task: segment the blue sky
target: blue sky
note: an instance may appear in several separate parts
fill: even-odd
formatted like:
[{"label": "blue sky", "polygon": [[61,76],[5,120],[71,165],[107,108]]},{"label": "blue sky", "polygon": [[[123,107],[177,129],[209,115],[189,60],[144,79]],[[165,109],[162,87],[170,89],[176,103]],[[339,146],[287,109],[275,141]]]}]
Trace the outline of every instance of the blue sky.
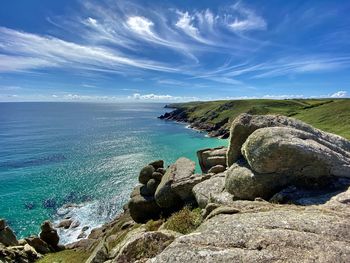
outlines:
[{"label": "blue sky", "polygon": [[348,97],[350,92],[350,2],[313,0],[307,1],[208,1],[188,0],[184,1],[66,0],[44,1],[2,0],[0,8],[0,101],[146,101],[177,101],[237,98]]}]

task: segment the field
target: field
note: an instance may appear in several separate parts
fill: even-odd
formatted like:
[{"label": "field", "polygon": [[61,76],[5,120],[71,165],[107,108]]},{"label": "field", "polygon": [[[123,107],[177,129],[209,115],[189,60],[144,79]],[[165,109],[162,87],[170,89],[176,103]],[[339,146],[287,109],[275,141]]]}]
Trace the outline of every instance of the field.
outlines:
[{"label": "field", "polygon": [[[241,113],[260,114],[279,114],[292,117],[303,121],[325,131],[337,134],[350,140],[350,99],[304,99],[282,100],[269,100],[259,99],[257,100],[241,100],[198,102],[171,104],[167,106],[185,110],[188,117],[189,122],[198,121],[215,125],[216,124],[225,123],[227,127],[231,121]],[[228,119],[228,123],[224,120]]]}]

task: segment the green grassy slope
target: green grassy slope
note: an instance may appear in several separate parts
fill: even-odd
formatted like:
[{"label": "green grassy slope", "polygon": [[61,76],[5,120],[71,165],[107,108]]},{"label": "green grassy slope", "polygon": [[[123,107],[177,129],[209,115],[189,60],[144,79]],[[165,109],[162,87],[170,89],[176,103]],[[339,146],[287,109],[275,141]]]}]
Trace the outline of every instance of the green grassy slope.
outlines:
[{"label": "green grassy slope", "polygon": [[189,122],[199,121],[215,125],[228,118],[229,122],[225,125],[228,127],[232,120],[241,113],[260,114],[279,114],[296,118],[306,122],[322,130],[335,133],[350,140],[350,99],[305,99],[285,100],[269,100],[262,99],[258,100],[241,100],[221,101],[195,102],[175,104],[168,105],[186,111]]}]

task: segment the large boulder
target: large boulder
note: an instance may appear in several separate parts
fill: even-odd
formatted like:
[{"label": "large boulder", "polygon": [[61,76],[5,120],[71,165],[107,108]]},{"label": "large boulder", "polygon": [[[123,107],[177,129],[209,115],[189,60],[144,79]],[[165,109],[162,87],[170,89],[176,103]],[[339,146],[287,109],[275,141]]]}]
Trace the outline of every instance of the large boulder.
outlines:
[{"label": "large boulder", "polygon": [[289,177],[277,174],[260,174],[253,171],[245,164],[236,163],[229,168],[226,173],[225,187],[226,191],[233,195],[237,199],[250,200],[254,200],[257,196],[267,200],[287,185],[291,181]]},{"label": "large boulder", "polygon": [[30,236],[32,237],[25,238],[26,242],[38,252],[42,254],[50,253],[51,252],[48,244],[44,241],[38,237],[36,236]]},{"label": "large boulder", "polygon": [[161,254],[146,262],[150,263],[181,262],[348,262],[350,253],[350,223],[348,219],[349,214],[345,213],[340,214],[331,212],[323,207],[311,207],[283,206],[273,205],[266,202],[237,201],[237,205],[224,210],[235,214],[212,214],[213,217],[206,221],[193,233],[174,240]]},{"label": "large boulder", "polygon": [[130,215],[134,221],[140,223],[144,223],[151,219],[158,219],[161,211],[160,207],[158,206],[154,197],[152,196],[146,196],[139,194],[134,194],[130,200],[129,201],[128,206],[130,214]]},{"label": "large boulder", "polygon": [[143,232],[139,231],[138,233],[136,232],[132,235],[128,235],[124,240],[113,249],[111,254],[114,258],[111,262],[119,263],[124,262],[144,262],[148,259],[154,257],[164,250],[175,238],[177,234],[170,231],[161,231]]},{"label": "large boulder", "polygon": [[329,176],[350,177],[350,152],[348,152],[329,141],[312,133],[287,127],[270,127],[257,130],[250,135],[242,147],[242,151],[243,155],[248,162],[250,166],[255,172],[263,174],[274,173],[286,175],[292,175],[296,179],[307,180],[312,178],[316,180],[320,177]]},{"label": "large boulder", "polygon": [[224,191],[225,177],[225,173],[221,173],[223,174],[218,174],[214,176],[209,179],[195,185],[192,190],[198,204],[200,208],[205,208],[210,201],[212,195],[221,193]]},{"label": "large boulder", "polygon": [[152,165],[148,165],[144,167],[143,167],[140,172],[139,177],[139,182],[144,185],[147,184],[148,180],[152,179],[152,175],[155,171],[155,169]]},{"label": "large boulder", "polygon": [[269,115],[257,115],[241,114],[234,120],[231,126],[230,133],[229,146],[227,154],[227,166],[229,167],[241,157],[241,148],[244,143],[249,136],[251,134],[256,130],[266,127],[289,127],[309,133],[314,135],[319,138],[332,144],[336,147],[344,150],[345,151],[350,152],[350,142],[343,138],[339,136],[332,134],[327,133],[317,129],[307,124],[295,119],[283,116]]},{"label": "large boulder", "polygon": [[157,188],[155,194],[155,198],[158,205],[163,208],[170,208],[179,206],[184,201],[183,198],[188,198],[185,196],[181,196],[173,189],[172,184],[176,185],[179,182],[185,180],[189,178],[194,174],[195,168],[195,162],[183,157],[178,159],[175,163],[168,168],[160,183]]},{"label": "large boulder", "polygon": [[16,237],[14,233],[10,227],[6,225],[6,224],[5,220],[1,219],[0,222],[0,243],[1,243],[6,246],[14,246],[18,245],[18,242]]},{"label": "large boulder", "polygon": [[216,148],[208,148],[197,151],[197,155],[201,169],[203,173],[207,173],[212,167],[219,165],[226,167],[226,160],[227,148],[223,147],[218,147]]},{"label": "large boulder", "polygon": [[41,240],[42,240],[48,244],[52,250],[57,251],[61,250],[61,247],[58,245],[59,241],[59,237],[56,229],[54,229],[52,223],[49,221],[44,221],[42,225],[41,226],[41,231],[39,236]]}]

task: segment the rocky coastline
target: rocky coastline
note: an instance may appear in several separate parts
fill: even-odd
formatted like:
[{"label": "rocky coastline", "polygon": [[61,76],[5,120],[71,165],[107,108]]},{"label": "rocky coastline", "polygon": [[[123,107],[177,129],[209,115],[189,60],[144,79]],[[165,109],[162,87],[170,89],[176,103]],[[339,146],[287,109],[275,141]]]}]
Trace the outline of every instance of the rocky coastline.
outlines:
[{"label": "rocky coastline", "polygon": [[229,136],[229,120],[230,119],[226,118],[218,123],[213,124],[204,119],[204,117],[198,118],[189,118],[187,109],[170,105],[166,105],[165,108],[173,109],[172,111],[168,112],[158,117],[158,118],[162,120],[175,121],[180,123],[184,123],[189,125],[188,127],[192,129],[200,131],[205,132],[211,137],[215,137],[223,139],[227,139]]},{"label": "rocky coastline", "polygon": [[[50,222],[44,222],[40,236],[18,241],[4,221],[0,221],[0,262],[54,262],[65,257],[69,252],[69,259],[63,262],[113,263],[136,262],[160,263],[167,262],[349,262],[350,252],[350,146],[350,141],[336,135],[322,131],[293,118],[277,115],[259,115],[241,114],[229,126],[229,146],[197,150],[197,154],[202,173],[195,174],[195,162],[181,156],[174,164],[166,165],[163,160],[157,160],[143,167],[138,176],[139,183],[130,194],[130,200],[124,207],[124,212],[107,224],[92,230],[90,234],[64,247],[59,245],[57,232]],[[187,120],[182,112],[163,116],[163,119],[180,121]],[[73,222],[65,220],[56,227],[71,227]]]}]

